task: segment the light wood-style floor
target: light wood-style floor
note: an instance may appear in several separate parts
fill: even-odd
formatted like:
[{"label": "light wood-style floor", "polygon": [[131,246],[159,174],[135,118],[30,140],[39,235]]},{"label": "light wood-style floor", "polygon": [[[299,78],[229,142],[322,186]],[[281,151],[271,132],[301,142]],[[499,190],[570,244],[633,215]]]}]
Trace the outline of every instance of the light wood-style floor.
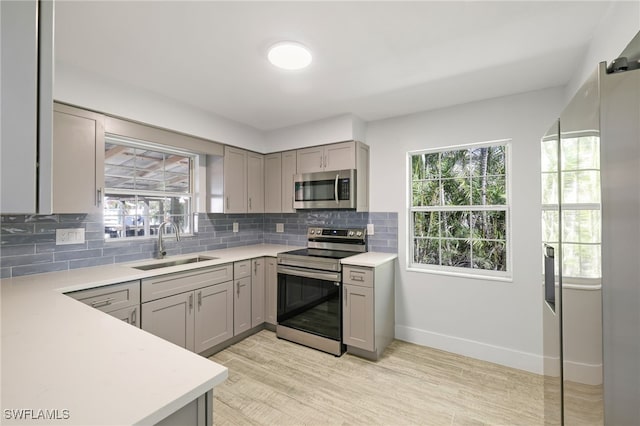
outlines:
[{"label": "light wood-style floor", "polygon": [[214,390],[214,424],[219,425],[479,425],[543,425],[543,381],[542,376],[396,340],[387,348],[381,360],[374,362],[346,354],[339,358],[276,338],[275,333],[264,330],[214,355],[210,359],[229,367],[229,378]]}]

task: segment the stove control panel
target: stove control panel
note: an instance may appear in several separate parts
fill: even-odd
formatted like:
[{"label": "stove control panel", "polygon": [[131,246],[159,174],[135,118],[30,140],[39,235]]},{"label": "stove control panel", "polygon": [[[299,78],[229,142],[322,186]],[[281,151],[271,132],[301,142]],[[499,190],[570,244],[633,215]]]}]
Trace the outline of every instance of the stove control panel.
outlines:
[{"label": "stove control panel", "polygon": [[307,234],[309,240],[314,240],[325,239],[329,241],[333,239],[339,239],[343,240],[345,239],[362,240],[366,234],[364,228],[348,228],[344,229],[309,227]]}]

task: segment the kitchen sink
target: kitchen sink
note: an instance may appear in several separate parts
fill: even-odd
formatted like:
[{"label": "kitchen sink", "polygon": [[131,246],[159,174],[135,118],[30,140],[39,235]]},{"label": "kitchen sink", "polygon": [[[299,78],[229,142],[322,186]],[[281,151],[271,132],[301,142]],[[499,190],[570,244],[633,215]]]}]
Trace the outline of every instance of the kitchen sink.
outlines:
[{"label": "kitchen sink", "polygon": [[137,266],[134,266],[133,268],[144,271],[162,268],[168,267],[188,264],[206,261],[218,259],[217,257],[197,256],[195,257],[187,258],[169,261],[159,263],[155,263]]}]

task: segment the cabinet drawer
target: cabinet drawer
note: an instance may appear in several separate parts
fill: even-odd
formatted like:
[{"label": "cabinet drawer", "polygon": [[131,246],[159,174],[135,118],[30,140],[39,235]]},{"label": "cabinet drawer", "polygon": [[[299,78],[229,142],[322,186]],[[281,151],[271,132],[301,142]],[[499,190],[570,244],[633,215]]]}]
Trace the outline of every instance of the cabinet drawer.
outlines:
[{"label": "cabinet drawer", "polygon": [[226,264],[215,267],[203,269],[197,269],[193,271],[159,276],[142,280],[142,303],[193,290],[211,285],[233,280],[233,264]]},{"label": "cabinet drawer", "polygon": [[245,260],[247,261],[234,262],[234,272],[233,279],[238,279],[246,277],[250,277],[252,272],[251,265],[251,260]]},{"label": "cabinet drawer", "polygon": [[104,312],[112,312],[116,310],[140,304],[140,283],[138,280],[129,282],[113,285],[90,289],[67,293],[67,295],[75,299]]},{"label": "cabinet drawer", "polygon": [[369,287],[373,287],[374,279],[373,269],[369,268],[358,267],[348,266],[344,266],[343,271],[343,283],[361,286]]}]

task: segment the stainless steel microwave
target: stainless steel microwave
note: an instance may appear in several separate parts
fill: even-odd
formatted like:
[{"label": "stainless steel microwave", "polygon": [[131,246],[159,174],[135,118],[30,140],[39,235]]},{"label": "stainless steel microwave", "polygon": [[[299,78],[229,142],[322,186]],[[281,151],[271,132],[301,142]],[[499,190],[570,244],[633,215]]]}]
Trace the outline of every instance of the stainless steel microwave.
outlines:
[{"label": "stainless steel microwave", "polygon": [[356,209],[356,169],[346,170],[300,174],[294,176],[294,201],[293,205],[295,209]]}]

